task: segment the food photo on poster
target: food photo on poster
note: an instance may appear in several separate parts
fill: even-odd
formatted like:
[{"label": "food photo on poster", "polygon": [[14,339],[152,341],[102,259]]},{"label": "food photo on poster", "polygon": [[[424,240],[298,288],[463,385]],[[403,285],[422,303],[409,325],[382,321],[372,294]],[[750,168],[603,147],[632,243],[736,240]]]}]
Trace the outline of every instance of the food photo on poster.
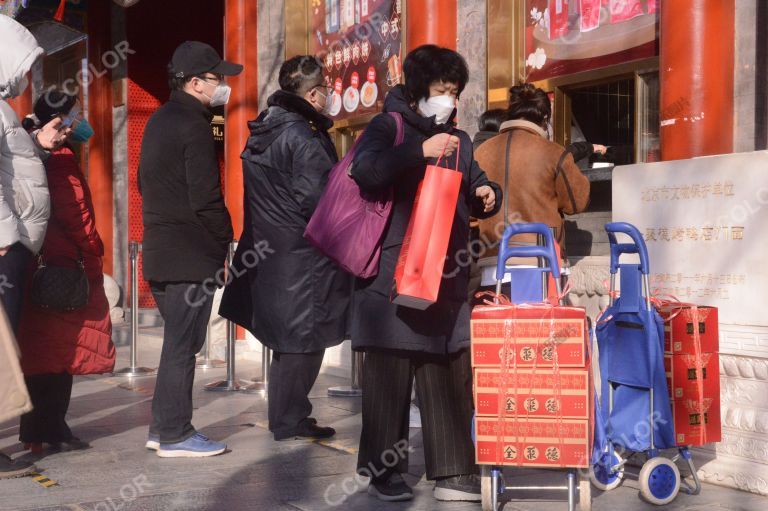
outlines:
[{"label": "food photo on poster", "polygon": [[310,49],[324,64],[326,84],[333,89],[329,114],[333,120],[340,120],[381,111],[386,93],[402,81],[402,23],[403,17],[402,0],[311,0],[310,5],[310,19],[312,30]]},{"label": "food photo on poster", "polygon": [[528,81],[537,81],[564,75],[657,56],[658,52],[658,0],[525,0],[526,13],[525,34],[526,75]]}]

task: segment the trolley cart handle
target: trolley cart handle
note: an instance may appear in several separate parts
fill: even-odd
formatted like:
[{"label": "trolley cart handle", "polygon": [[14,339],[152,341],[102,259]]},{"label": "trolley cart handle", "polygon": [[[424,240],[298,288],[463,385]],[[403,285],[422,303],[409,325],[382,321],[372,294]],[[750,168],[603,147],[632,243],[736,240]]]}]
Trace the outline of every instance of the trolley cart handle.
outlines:
[{"label": "trolley cart handle", "polygon": [[[549,270],[555,279],[560,279],[560,270],[553,235],[548,225],[541,223],[516,223],[508,226],[505,231],[502,237],[497,264],[496,275],[497,282],[503,280],[505,274],[509,271],[506,267],[506,261],[511,257],[530,258],[534,257],[543,259],[548,262]],[[535,234],[543,236],[544,242],[544,246],[532,246],[510,247],[509,242],[510,238],[518,234]]]},{"label": "trolley cart handle", "polygon": [[[625,222],[615,222],[604,225],[608,235],[611,251],[611,266],[610,273],[614,274],[618,273],[620,257],[623,254],[638,254],[640,258],[640,267],[642,274],[648,275],[650,269],[646,244],[639,230],[634,226]],[[619,243],[616,237],[616,233],[622,233],[627,235],[632,239],[632,243]]]}]

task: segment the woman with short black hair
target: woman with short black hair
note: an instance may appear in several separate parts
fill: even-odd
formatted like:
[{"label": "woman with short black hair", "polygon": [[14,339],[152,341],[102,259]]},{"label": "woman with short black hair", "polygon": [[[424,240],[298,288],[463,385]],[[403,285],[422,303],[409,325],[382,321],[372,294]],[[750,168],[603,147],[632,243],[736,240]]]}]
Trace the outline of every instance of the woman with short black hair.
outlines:
[{"label": "woman with short black hair", "polygon": [[[470,136],[454,127],[456,101],[469,80],[465,59],[451,50],[427,44],[412,51],[404,61],[405,84],[394,87],[386,96],[383,113],[372,119],[359,146],[352,165],[352,176],[365,192],[394,191],[391,218],[384,235],[378,276],[356,282],[352,323],[352,348],[366,352],[363,376],[363,422],[357,472],[371,476],[368,492],[385,501],[409,500],[414,494],[401,476],[406,472],[410,396],[414,376],[421,410],[427,479],[436,480],[435,497],[440,500],[480,501],[480,492],[470,430],[472,415],[469,320],[471,311],[467,301],[468,261],[456,256],[466,249],[469,238],[469,217],[488,218],[497,212],[501,203],[501,187],[490,182],[475,161]],[[460,170],[462,179],[438,301],[423,311],[395,305],[390,300],[395,268],[412,211],[417,190],[428,164],[434,164],[444,150],[443,166]],[[398,124],[387,112],[400,113],[404,122],[404,143],[393,148]]]}]

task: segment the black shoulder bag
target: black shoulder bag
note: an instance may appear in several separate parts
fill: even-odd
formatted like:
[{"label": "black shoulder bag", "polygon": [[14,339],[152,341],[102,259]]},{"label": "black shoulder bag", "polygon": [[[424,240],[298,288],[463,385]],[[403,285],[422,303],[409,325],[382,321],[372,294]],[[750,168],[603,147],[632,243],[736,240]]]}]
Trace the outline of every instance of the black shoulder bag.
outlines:
[{"label": "black shoulder bag", "polygon": [[42,251],[38,256],[38,266],[33,276],[31,294],[31,302],[42,308],[63,312],[71,312],[85,307],[89,299],[89,282],[85,271],[82,253],[80,251],[76,269],[46,265]]}]

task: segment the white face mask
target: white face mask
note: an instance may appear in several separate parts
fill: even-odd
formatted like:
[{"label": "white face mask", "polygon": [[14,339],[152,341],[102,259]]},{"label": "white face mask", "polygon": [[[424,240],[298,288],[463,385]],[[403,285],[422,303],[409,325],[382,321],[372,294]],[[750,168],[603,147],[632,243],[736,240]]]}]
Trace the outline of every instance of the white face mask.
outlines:
[{"label": "white face mask", "polygon": [[[225,84],[220,84],[215,87],[213,94],[209,96],[203,92],[202,94],[206,96],[210,101],[209,107],[215,107],[227,104],[231,93],[231,87]],[[209,81],[201,80],[211,85]]]},{"label": "white face mask", "polygon": [[231,93],[231,87],[227,85],[221,84],[216,87],[213,94],[210,99],[210,106],[213,107],[219,106],[227,104]]},{"label": "white face mask", "polygon": [[324,94],[319,90],[315,89],[317,94],[323,97],[325,101],[323,108],[318,112],[326,116],[329,116],[332,104],[332,100],[330,96],[326,94]]},{"label": "white face mask", "polygon": [[441,95],[437,96],[433,96],[427,99],[421,99],[418,104],[418,109],[424,117],[430,117],[435,116],[435,122],[438,124],[445,124],[455,108],[456,100],[454,96],[450,95]]}]

